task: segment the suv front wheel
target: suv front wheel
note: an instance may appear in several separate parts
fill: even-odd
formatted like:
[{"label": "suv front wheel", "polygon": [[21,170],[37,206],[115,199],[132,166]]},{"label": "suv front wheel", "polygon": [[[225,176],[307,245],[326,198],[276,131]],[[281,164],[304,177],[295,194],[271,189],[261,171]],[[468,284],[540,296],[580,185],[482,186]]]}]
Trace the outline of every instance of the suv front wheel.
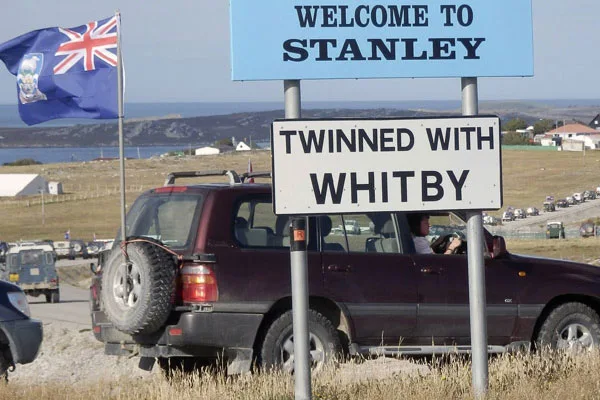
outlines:
[{"label": "suv front wheel", "polygon": [[571,302],[560,305],[556,308],[548,315],[541,328],[536,343],[538,347],[549,346],[554,349],[561,349],[571,351],[589,350],[600,345],[600,318],[596,312],[591,308],[584,304],[576,302]]},{"label": "suv front wheel", "polygon": [[[260,364],[265,370],[278,369],[291,373],[294,369],[294,342],[292,322],[293,318],[291,310],[284,313],[271,324],[263,341],[260,354]],[[327,363],[332,362],[337,356],[341,355],[342,348],[338,334],[330,321],[319,313],[309,309],[308,314],[310,359],[313,370],[319,370]]]}]

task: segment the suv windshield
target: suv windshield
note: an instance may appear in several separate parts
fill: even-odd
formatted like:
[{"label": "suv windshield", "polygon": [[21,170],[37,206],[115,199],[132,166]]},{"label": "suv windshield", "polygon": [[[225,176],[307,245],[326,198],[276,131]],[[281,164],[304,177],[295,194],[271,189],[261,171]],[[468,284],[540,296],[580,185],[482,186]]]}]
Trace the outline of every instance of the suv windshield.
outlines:
[{"label": "suv windshield", "polygon": [[[194,239],[195,231],[191,228],[196,226],[195,222],[198,218],[203,200],[202,196],[198,194],[172,193],[155,194],[139,197],[133,205],[127,215],[126,222],[127,236],[143,236],[159,240],[167,246],[180,249],[187,248]],[[120,241],[120,232],[118,233],[116,242]]]}]

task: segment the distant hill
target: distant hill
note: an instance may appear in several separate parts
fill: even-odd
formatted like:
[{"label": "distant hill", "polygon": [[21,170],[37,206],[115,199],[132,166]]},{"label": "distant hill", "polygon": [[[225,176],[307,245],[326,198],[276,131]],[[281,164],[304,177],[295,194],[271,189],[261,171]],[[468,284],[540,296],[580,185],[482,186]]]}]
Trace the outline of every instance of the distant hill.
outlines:
[{"label": "distant hill", "polygon": [[[234,137],[239,140],[265,141],[269,139],[271,122],[275,119],[284,117],[284,110],[240,113],[224,115],[183,118],[179,116],[128,121],[124,122],[125,145],[130,146],[209,144],[221,139]],[[65,147],[118,146],[118,128],[116,122],[87,125],[79,125],[60,127],[0,128],[0,147]],[[480,106],[480,113],[499,115],[503,122],[515,118],[522,118],[531,125],[541,118],[577,120],[587,124],[598,113],[598,109],[593,107],[568,107],[559,109],[529,103],[509,102],[486,102],[484,106]],[[459,111],[403,110],[386,108],[374,109],[334,109],[302,109],[302,118],[323,118],[327,119],[342,118],[425,117],[447,115],[459,115]]]}]

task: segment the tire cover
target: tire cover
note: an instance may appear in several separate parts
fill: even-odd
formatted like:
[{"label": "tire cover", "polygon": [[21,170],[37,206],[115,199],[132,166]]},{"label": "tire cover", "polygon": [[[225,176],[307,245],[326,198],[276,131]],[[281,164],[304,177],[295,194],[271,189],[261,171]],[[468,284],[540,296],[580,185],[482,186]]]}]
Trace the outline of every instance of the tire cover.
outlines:
[{"label": "tire cover", "polygon": [[74,243],[73,250],[76,252],[80,252],[82,249],[81,245],[78,243],[76,243],[75,245]]},{"label": "tire cover", "polygon": [[104,306],[104,310],[109,320],[118,330],[130,334],[146,334],[154,332],[164,325],[171,311],[175,288],[175,279],[177,271],[177,265],[174,257],[163,249],[153,244],[160,241],[142,238],[153,243],[142,242],[131,243],[127,245],[127,251],[131,264],[128,270],[129,275],[130,289],[123,300],[123,292],[122,278],[125,267],[123,255],[119,248],[111,252],[102,274],[102,291],[101,296]]}]

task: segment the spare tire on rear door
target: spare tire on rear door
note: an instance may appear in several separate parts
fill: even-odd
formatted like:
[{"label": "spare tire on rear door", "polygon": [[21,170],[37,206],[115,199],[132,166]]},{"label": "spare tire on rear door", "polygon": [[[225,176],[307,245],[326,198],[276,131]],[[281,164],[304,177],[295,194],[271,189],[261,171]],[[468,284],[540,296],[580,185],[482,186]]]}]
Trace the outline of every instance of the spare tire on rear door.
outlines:
[{"label": "spare tire on rear door", "polygon": [[175,280],[177,269],[177,262],[174,256],[157,245],[162,243],[153,239],[132,237],[128,241],[139,239],[145,240],[126,244],[130,263],[126,268],[123,252],[117,249],[111,254],[103,272],[102,283],[102,298],[105,312],[109,320],[118,330],[131,334],[148,334],[156,331],[165,323],[171,311],[175,288]]}]

